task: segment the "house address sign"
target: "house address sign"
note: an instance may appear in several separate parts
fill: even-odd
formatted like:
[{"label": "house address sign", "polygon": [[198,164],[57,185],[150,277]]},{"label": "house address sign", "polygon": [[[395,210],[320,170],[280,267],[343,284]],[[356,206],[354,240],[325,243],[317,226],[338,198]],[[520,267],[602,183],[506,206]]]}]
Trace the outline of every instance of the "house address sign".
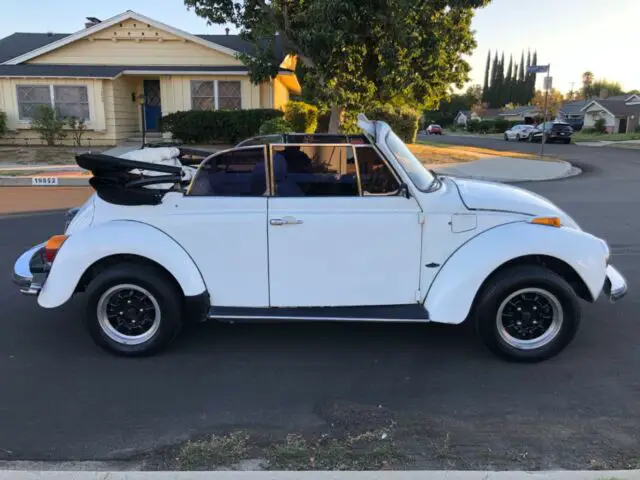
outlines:
[{"label": "house address sign", "polygon": [[57,186],[59,183],[59,179],[56,177],[32,177],[32,185],[35,186]]}]

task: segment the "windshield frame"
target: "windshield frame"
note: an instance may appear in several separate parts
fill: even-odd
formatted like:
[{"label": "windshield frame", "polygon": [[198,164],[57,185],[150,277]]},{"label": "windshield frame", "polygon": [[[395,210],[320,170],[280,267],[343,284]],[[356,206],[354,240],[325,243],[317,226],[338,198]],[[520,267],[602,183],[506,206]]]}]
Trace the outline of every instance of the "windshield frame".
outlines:
[{"label": "windshield frame", "polygon": [[[414,186],[421,192],[428,192],[432,190],[433,186],[437,184],[437,177],[427,169],[423,165],[408,148],[406,144],[402,140],[390,127],[384,139],[385,144],[397,163]],[[404,148],[406,157],[399,155],[395,148],[393,148],[390,142],[390,138],[393,134],[393,139],[400,143]],[[417,175],[423,178],[417,178],[416,175]]]}]

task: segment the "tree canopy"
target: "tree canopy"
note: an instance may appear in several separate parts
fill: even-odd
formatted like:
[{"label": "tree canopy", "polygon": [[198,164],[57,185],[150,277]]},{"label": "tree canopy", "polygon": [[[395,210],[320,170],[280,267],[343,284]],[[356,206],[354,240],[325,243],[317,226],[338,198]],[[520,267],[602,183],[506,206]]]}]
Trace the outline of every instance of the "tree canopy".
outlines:
[{"label": "tree canopy", "polygon": [[[561,92],[554,88],[548,93],[547,104],[548,118],[554,118],[560,108],[564,102],[564,98]],[[545,110],[545,92],[538,90],[532,100],[532,104],[539,108],[543,113]]]},{"label": "tree canopy", "polygon": [[[492,62],[490,53],[488,54],[485,69],[485,80],[483,88],[482,101],[486,103],[489,107],[498,108],[510,103],[516,105],[524,105],[529,104],[535,93],[535,81],[536,75],[527,72],[527,68],[532,64],[531,53],[528,53],[526,66],[524,62],[524,51],[521,55],[520,64],[514,63],[512,54],[510,56],[508,65],[505,69],[505,56],[503,52],[499,57],[496,51]],[[534,63],[538,55],[534,52]]]},{"label": "tree canopy", "polygon": [[620,83],[602,78],[596,80],[594,74],[590,71],[585,71],[582,76],[582,86],[580,94],[582,98],[587,99],[596,97],[599,97],[605,90],[609,96],[621,95],[625,93]]},{"label": "tree canopy", "polygon": [[284,53],[297,55],[304,70],[304,88],[311,88],[318,103],[336,107],[361,106],[374,101],[408,103],[418,106],[434,106],[449,93],[452,84],[461,88],[468,79],[470,67],[463,57],[471,53],[476,45],[470,25],[475,9],[487,5],[490,0],[436,0],[430,1],[400,0],[386,1],[335,0],[184,0],[187,7],[213,24],[231,23],[239,29],[242,37],[254,44],[255,54],[241,56],[248,67],[253,81],[259,83],[277,75],[280,59],[273,55],[279,41]]}]

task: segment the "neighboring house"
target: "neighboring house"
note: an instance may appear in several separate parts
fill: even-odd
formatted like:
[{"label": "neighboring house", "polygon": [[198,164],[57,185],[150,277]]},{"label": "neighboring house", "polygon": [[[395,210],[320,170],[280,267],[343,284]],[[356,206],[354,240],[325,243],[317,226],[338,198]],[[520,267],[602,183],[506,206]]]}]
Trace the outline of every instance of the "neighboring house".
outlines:
[{"label": "neighboring house", "polygon": [[476,112],[469,110],[463,110],[459,111],[454,120],[454,124],[460,126],[466,126],[469,121],[474,121],[495,120],[498,116],[500,109],[484,109]]},{"label": "neighboring house", "polygon": [[635,95],[628,98],[628,101],[612,99],[613,98],[591,100],[581,109],[584,114],[584,128],[593,128],[597,119],[604,119],[607,133],[628,133],[633,132],[639,123],[640,111],[640,100]]},{"label": "neighboring house", "polygon": [[14,141],[24,143],[27,138],[39,143],[39,135],[30,128],[32,118],[38,105],[52,105],[62,117],[85,117],[92,145],[113,145],[139,133],[143,122],[139,96],[144,93],[145,113],[144,120],[148,131],[160,130],[159,117],[173,112],[195,109],[234,109],[283,108],[292,93],[300,93],[300,86],[295,74],[296,57],[284,56],[280,50],[273,53],[282,61],[279,75],[271,81],[256,85],[251,83],[247,68],[236,56],[240,53],[252,53],[252,45],[234,35],[192,35],[134,12],[128,11],[105,21],[91,18],[85,29],[74,34],[30,33],[16,33],[0,40],[0,110],[7,113],[9,130],[14,131]]},{"label": "neighboring house", "polygon": [[521,107],[517,107],[513,109],[501,111],[498,116],[503,119],[513,122],[522,122],[526,124],[531,124],[535,123],[536,117],[542,117],[543,113],[540,109],[534,106],[525,106]]},{"label": "neighboring house", "polygon": [[567,123],[575,129],[581,129],[584,123],[584,113],[582,110],[589,101],[587,100],[578,100],[574,101],[567,101],[561,106],[557,113],[557,120],[559,120]]}]

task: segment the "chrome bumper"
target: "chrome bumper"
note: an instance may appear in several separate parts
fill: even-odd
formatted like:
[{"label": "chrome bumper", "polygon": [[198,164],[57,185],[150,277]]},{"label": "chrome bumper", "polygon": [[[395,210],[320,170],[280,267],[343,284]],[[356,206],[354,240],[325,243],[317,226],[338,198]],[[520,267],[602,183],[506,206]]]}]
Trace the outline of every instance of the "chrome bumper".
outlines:
[{"label": "chrome bumper", "polygon": [[15,263],[12,278],[14,283],[20,287],[20,292],[26,295],[38,295],[46,278],[46,273],[32,273],[31,268],[31,263],[34,256],[37,252],[43,248],[45,244],[43,243],[32,248],[21,255]]},{"label": "chrome bumper", "polygon": [[618,271],[615,267],[608,265],[606,269],[606,278],[604,288],[605,293],[612,302],[614,302],[625,296],[628,290],[626,280]]}]

